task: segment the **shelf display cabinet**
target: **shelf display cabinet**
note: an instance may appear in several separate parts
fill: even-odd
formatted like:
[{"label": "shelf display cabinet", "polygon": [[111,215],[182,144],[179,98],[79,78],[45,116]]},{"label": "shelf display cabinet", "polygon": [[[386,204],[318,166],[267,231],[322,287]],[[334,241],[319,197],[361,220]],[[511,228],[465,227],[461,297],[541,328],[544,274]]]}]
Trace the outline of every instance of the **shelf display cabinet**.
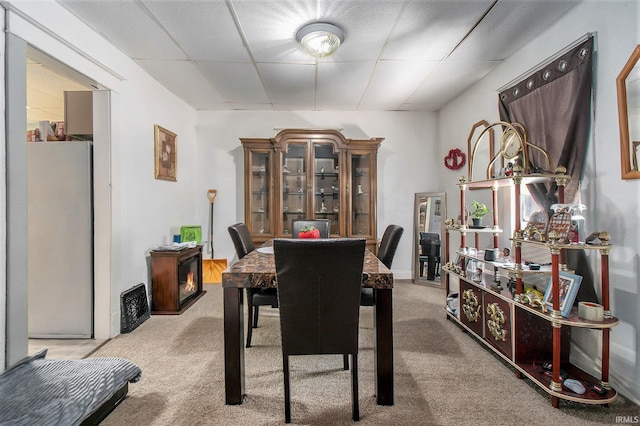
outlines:
[{"label": "shelf display cabinet", "polygon": [[375,252],[376,242],[376,182],[377,154],[382,138],[363,140],[347,139],[337,130],[307,130],[287,129],[279,132],[274,138],[262,139],[241,138],[245,160],[245,221],[256,245],[274,237],[292,237],[292,221],[302,219],[330,219],[330,237],[361,237],[366,239],[368,248]]},{"label": "shelf display cabinet", "polygon": [[[620,322],[610,312],[608,255],[611,248],[608,232],[595,233],[584,242],[572,242],[564,238],[562,223],[549,222],[541,231],[533,227],[520,228],[521,185],[536,182],[553,181],[557,185],[559,202],[564,204],[564,188],[570,178],[563,167],[557,167],[554,173],[530,172],[516,163],[512,173],[506,176],[489,177],[485,180],[468,181],[462,176],[458,183],[460,198],[460,215],[458,220],[448,219],[445,226],[444,275],[447,298],[445,309],[448,318],[462,327],[515,368],[517,377],[525,376],[550,395],[553,407],[558,408],[560,399],[587,404],[608,404],[617,397],[617,393],[609,384],[609,339],[611,329]],[[564,313],[561,309],[561,302],[566,297],[561,289],[565,284],[563,277],[570,273],[565,261],[568,250],[597,251],[602,313],[602,317],[588,319],[571,302]],[[599,377],[594,377],[570,362],[570,332],[576,328],[594,329],[600,335],[601,347]],[[480,229],[475,229],[467,224],[465,212],[467,189],[483,189],[492,191],[493,211],[493,225]],[[501,231],[498,218],[498,193],[503,188],[509,191],[515,222],[511,250],[498,251],[498,236]],[[534,268],[526,267],[527,259],[522,258],[525,247],[547,252],[551,260],[549,264]],[[477,238],[482,232],[494,235],[492,248],[480,249]],[[528,282],[549,282],[544,298],[531,289]],[[519,145],[526,151],[528,143],[524,139]],[[455,250],[451,248],[457,241],[460,245]],[[455,253],[456,259],[450,260],[451,253]],[[469,235],[474,235],[473,242],[468,239]]]}]

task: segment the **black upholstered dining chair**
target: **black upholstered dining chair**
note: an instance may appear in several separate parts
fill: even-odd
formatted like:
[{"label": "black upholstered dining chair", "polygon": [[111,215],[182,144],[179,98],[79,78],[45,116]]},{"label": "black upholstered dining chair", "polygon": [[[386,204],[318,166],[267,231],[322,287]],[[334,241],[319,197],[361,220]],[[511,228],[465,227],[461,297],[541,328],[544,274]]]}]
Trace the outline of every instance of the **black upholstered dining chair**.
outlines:
[{"label": "black upholstered dining chair", "polygon": [[440,234],[436,233],[432,233],[420,232],[420,239],[419,243],[421,248],[420,263],[420,277],[424,276],[424,263],[431,261],[435,267],[433,276],[432,276],[427,279],[433,279],[439,275],[440,259]]},{"label": "black upholstered dining chair", "polygon": [[[387,226],[381,240],[380,244],[378,248],[377,257],[387,268],[391,269],[394,257],[400,240],[403,233],[403,229],[401,226],[392,224]],[[373,306],[375,303],[375,290],[372,288],[361,288],[361,306]]]},{"label": "black upholstered dining chair", "polygon": [[358,421],[359,417],[357,361],[358,354],[359,302],[366,240],[362,239],[349,239],[338,238],[315,240],[275,239],[273,243],[280,305],[280,321],[282,345],[285,403],[285,423],[291,423],[289,357],[296,355],[341,354],[345,357],[351,356],[352,406],[352,419]]},{"label": "black upholstered dining chair", "polygon": [[320,231],[320,238],[329,238],[330,230],[330,219],[316,219],[310,220],[303,219],[299,220],[292,220],[292,238],[298,238],[298,234],[303,227],[308,226],[312,226]]},{"label": "black upholstered dining chair", "polygon": [[[278,308],[277,289],[267,289],[247,288],[246,293],[248,312],[248,322],[246,346],[247,348],[251,347],[252,329],[258,327],[259,306],[270,306],[274,308]],[[250,233],[247,227],[244,223],[238,223],[228,227],[228,231],[230,235],[235,248],[238,259],[242,259],[247,254],[255,249]]]}]

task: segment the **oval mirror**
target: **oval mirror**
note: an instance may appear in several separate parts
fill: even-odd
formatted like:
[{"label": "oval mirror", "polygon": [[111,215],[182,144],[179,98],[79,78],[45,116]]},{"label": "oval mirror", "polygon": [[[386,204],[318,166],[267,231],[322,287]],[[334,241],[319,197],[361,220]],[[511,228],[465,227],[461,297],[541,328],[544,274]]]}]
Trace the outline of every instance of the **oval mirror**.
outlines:
[{"label": "oval mirror", "polygon": [[622,179],[640,179],[640,171],[638,166],[640,153],[640,80],[640,45],[638,45],[623,68],[616,80],[618,100],[618,104],[620,135],[621,163],[621,175]]},{"label": "oval mirror", "polygon": [[446,194],[442,192],[426,193],[415,193],[414,212],[414,257],[413,282],[441,286],[440,273],[440,253],[446,215]]}]

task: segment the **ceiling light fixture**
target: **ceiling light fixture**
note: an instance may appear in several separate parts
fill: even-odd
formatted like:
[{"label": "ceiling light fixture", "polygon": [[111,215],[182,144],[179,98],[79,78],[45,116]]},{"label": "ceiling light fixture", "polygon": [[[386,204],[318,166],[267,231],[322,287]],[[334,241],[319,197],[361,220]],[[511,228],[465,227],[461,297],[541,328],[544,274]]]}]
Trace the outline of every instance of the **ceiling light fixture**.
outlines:
[{"label": "ceiling light fixture", "polygon": [[319,58],[331,55],[340,45],[344,40],[344,35],[341,29],[333,24],[325,23],[313,23],[304,26],[297,31],[296,39],[310,55]]}]

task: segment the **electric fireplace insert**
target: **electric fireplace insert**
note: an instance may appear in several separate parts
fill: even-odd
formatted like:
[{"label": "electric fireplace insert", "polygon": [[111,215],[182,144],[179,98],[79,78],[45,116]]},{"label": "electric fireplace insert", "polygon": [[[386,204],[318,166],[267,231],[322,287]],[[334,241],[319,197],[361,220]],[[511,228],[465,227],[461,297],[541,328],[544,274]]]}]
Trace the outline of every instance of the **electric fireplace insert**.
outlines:
[{"label": "electric fireplace insert", "polygon": [[205,293],[202,289],[202,245],[191,248],[185,248],[181,250],[151,250],[152,289],[151,314],[181,314],[201,297]]}]

